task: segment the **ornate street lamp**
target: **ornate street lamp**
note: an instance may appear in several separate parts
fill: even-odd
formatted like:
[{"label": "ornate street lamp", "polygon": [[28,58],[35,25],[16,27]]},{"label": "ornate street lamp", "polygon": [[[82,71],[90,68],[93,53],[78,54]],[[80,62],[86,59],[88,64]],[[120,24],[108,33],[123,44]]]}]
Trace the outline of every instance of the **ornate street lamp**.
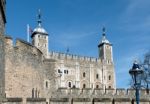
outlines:
[{"label": "ornate street lamp", "polygon": [[134,85],[134,87],[136,91],[135,93],[136,97],[136,103],[139,104],[139,98],[140,100],[139,94],[139,90],[141,86],[141,83],[142,75],[144,72],[141,68],[139,64],[135,61],[133,64],[132,69],[129,70],[129,73],[132,77]]}]

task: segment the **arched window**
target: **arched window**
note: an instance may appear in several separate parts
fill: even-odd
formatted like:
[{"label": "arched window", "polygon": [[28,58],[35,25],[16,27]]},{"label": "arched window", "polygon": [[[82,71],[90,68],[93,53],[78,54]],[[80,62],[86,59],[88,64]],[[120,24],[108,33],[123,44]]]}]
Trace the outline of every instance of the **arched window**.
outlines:
[{"label": "arched window", "polygon": [[99,77],[99,74],[96,74],[96,79],[100,78]]},{"label": "arched window", "polygon": [[46,81],[46,88],[48,88],[48,81]]},{"label": "arched window", "polygon": [[87,76],[86,75],[85,71],[84,73],[83,71],[83,77]]},{"label": "arched window", "polygon": [[109,80],[111,80],[111,76],[109,74]]},{"label": "arched window", "polygon": [[86,88],[86,84],[83,84],[83,88]]},{"label": "arched window", "polygon": [[96,88],[99,88],[99,85],[96,85]]},{"label": "arched window", "polygon": [[68,87],[71,87],[71,82],[69,82],[68,85]]}]

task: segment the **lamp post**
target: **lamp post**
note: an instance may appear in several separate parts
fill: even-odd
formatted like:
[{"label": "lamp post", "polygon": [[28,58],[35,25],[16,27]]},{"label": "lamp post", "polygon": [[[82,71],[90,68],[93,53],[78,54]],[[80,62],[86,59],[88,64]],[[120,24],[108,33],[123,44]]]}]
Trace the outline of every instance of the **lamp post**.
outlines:
[{"label": "lamp post", "polygon": [[129,70],[129,73],[132,77],[134,85],[134,87],[136,91],[135,93],[136,97],[136,103],[139,104],[140,97],[139,94],[139,90],[141,86],[141,79],[142,75],[144,72],[141,68],[139,64],[135,61],[133,64],[132,69]]}]

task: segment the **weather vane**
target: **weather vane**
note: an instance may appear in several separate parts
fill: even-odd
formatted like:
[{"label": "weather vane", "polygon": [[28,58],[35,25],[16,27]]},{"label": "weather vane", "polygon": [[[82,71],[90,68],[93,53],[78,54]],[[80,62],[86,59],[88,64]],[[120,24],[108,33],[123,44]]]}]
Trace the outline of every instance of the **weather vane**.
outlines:
[{"label": "weather vane", "polygon": [[38,13],[38,24],[40,27],[42,22],[41,19],[41,10],[39,8]]},{"label": "weather vane", "polygon": [[105,35],[105,31],[106,31],[105,27],[102,28],[103,34],[104,37]]}]

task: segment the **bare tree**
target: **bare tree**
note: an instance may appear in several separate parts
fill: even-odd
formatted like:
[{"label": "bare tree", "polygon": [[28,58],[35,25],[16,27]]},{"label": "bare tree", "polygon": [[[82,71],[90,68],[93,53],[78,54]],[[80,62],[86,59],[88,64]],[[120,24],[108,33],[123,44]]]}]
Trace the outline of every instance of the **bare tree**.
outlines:
[{"label": "bare tree", "polygon": [[144,71],[143,80],[146,85],[147,88],[149,88],[150,82],[150,50],[149,52],[145,54],[144,59],[144,61],[142,67]]},{"label": "bare tree", "polygon": [[[141,70],[142,68],[144,72],[141,78],[141,88],[144,88],[149,89],[150,87],[150,51],[146,53],[144,57],[144,61],[143,62],[138,60],[138,62],[140,66]],[[130,80],[129,83],[130,87],[133,88],[134,86],[133,80]]]}]

